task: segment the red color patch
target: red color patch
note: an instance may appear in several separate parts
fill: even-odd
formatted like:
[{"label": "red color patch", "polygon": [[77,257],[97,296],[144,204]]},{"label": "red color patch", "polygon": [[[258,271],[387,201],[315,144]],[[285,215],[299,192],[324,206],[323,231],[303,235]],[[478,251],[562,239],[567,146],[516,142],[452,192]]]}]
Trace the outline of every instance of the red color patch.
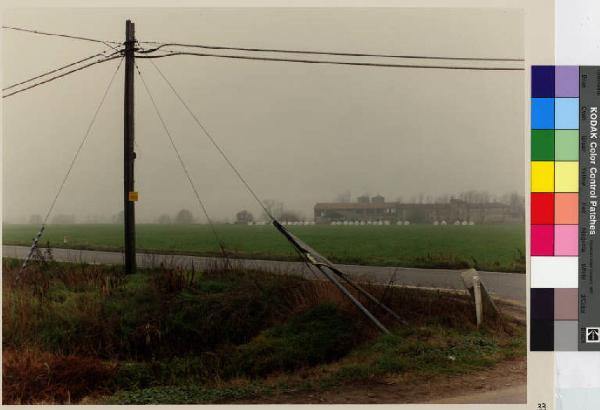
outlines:
[{"label": "red color patch", "polygon": [[550,225],[554,224],[554,193],[531,193],[531,225]]}]

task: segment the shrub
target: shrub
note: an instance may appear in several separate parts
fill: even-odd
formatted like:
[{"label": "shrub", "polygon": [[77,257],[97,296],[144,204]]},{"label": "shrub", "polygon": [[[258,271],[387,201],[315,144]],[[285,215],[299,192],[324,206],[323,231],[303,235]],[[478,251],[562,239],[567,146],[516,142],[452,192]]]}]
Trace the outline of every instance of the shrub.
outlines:
[{"label": "shrub", "polygon": [[276,371],[288,371],[303,367],[329,362],[344,356],[358,341],[358,330],[353,319],[332,305],[324,304],[315,307],[303,313],[291,318],[288,322],[274,327],[263,332],[249,343],[239,347],[236,357],[232,360],[233,372],[255,376],[263,376]]}]

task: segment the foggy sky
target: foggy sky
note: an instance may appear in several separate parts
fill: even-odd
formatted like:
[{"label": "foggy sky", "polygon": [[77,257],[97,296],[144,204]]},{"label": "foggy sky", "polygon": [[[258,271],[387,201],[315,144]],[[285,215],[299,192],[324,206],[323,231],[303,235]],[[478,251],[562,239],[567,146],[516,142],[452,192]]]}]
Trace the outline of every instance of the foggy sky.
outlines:
[{"label": "foggy sky", "polygon": [[[289,208],[310,217],[314,203],[330,201],[348,189],[354,198],[364,193],[383,195],[391,201],[400,196],[406,200],[421,193],[434,196],[479,189],[495,194],[524,190],[524,159],[523,72],[435,70],[292,64],[191,57],[175,57],[155,60],[261,198],[281,200]],[[458,9],[163,9],[38,9],[5,11],[3,24],[122,41],[127,17],[135,22],[138,41],[180,42],[252,47],[399,54],[487,57],[523,57],[523,16],[519,10]],[[3,100],[3,216],[6,221],[26,221],[31,214],[45,214],[116,66],[117,59]],[[122,209],[123,71],[122,67],[53,214],[76,214],[81,221],[88,215],[111,215]],[[212,218],[234,218],[235,212],[245,208],[258,215],[260,209],[147,61],[138,62]],[[201,220],[198,205],[136,73],[136,189],[141,194],[135,210],[141,222],[187,207]],[[104,45],[2,30],[4,86],[103,50]],[[421,60],[400,60],[420,64]]]}]

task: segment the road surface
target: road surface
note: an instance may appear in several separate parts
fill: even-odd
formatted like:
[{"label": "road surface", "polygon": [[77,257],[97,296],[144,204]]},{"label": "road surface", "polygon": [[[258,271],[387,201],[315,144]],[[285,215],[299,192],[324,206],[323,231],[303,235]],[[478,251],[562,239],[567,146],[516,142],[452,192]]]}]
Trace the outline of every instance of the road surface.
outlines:
[{"label": "road surface", "polygon": [[[460,276],[461,270],[441,269],[427,269],[337,264],[339,268],[356,280],[375,283],[441,289],[465,290]],[[480,271],[480,276],[483,282],[494,296],[519,303],[525,306],[526,280],[525,274]],[[194,267],[201,270],[217,262],[220,258],[179,255],[145,254],[137,253],[137,263],[139,267],[158,267],[161,263],[167,266],[186,268]],[[53,248],[52,252],[55,260],[63,262],[81,262],[105,264],[122,264],[124,259],[123,253],[117,252],[111,252],[67,249]],[[313,277],[303,262],[263,260],[236,259],[235,263],[244,268],[251,268],[264,270],[272,272],[282,272],[309,277]],[[6,245],[2,247],[4,257],[24,259],[29,251],[28,247]]]}]

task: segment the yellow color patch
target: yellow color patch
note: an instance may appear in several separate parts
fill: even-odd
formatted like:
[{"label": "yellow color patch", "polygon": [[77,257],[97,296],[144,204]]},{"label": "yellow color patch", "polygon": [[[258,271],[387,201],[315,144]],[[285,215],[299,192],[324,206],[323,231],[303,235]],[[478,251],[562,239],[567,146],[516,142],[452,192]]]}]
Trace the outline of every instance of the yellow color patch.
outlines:
[{"label": "yellow color patch", "polygon": [[579,170],[579,166],[578,162],[572,161],[574,162],[555,162],[555,192],[578,192],[579,184],[578,176]]},{"label": "yellow color patch", "polygon": [[531,161],[531,192],[554,192],[554,162],[550,161]]},{"label": "yellow color patch", "polygon": [[129,192],[128,195],[128,200],[131,201],[138,201],[138,192]]}]

